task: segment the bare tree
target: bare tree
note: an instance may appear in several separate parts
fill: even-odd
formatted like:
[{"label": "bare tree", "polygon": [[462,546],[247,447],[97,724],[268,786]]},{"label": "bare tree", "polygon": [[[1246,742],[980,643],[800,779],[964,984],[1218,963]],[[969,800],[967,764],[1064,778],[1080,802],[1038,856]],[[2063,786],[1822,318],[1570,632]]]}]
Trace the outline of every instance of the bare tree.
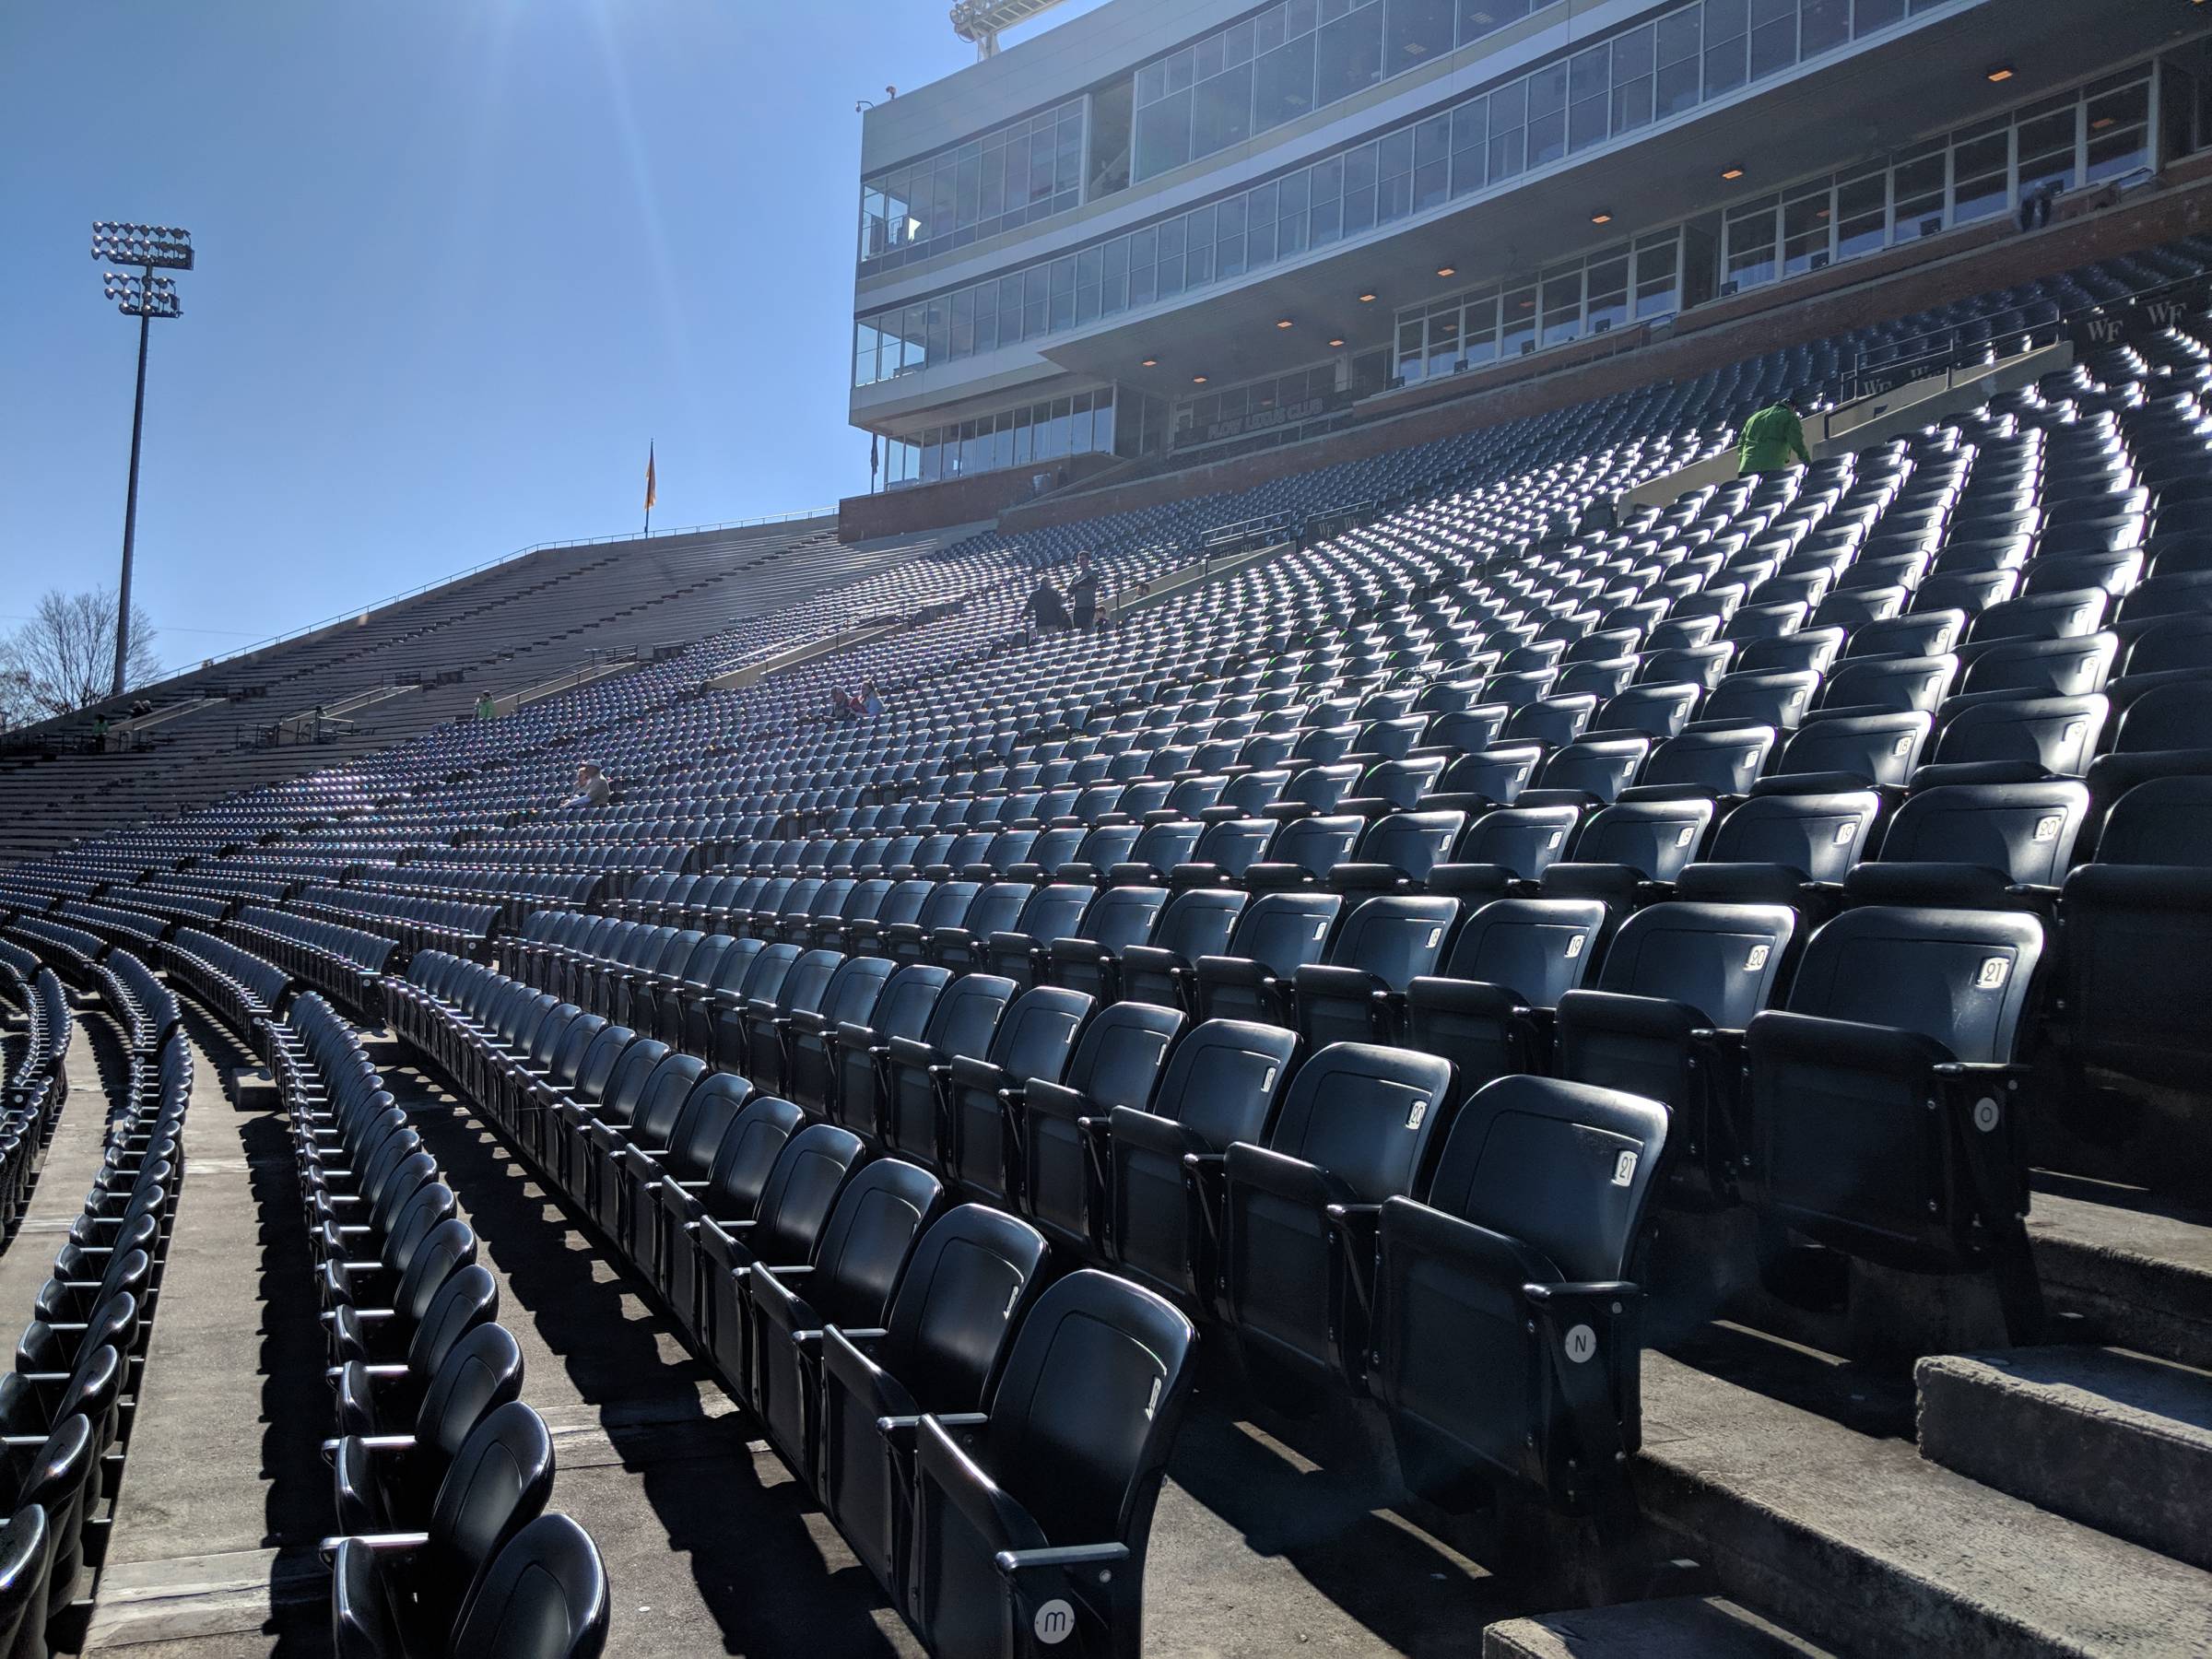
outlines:
[{"label": "bare tree", "polygon": [[[13,727],[75,712],[108,698],[113,679],[116,597],[112,591],[68,594],[52,589],[40,599],[34,616],[0,642],[0,725]],[[153,648],[154,631],[143,610],[134,606],[124,682],[127,689],[156,680],[163,671]]]}]

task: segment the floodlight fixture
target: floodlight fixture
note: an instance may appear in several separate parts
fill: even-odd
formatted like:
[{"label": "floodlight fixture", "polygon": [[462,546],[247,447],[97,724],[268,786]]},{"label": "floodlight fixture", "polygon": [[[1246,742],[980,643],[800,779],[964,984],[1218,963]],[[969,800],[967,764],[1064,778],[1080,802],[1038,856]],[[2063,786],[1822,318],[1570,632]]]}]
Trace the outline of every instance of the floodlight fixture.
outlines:
[{"label": "floodlight fixture", "polygon": [[159,270],[191,270],[195,262],[189,231],[177,227],[118,221],[94,221],[90,254],[102,265],[137,266],[142,276],[110,270],[103,274],[103,294],[124,315],[139,319],[140,330],[111,697],[124,695],[129,643],[136,500],[140,465],[147,355],[152,320],[173,320],[181,316],[181,303],[174,278],[155,275]]}]

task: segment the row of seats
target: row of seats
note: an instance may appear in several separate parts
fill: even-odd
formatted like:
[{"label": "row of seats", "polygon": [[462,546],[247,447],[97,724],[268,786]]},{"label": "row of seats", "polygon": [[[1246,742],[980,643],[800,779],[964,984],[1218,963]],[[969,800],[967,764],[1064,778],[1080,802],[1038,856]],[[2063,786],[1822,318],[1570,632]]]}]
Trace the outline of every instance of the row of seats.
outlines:
[{"label": "row of seats", "polygon": [[31,950],[11,939],[0,938],[0,1001],[21,1011],[22,1030],[0,1035],[0,1240],[12,1240],[29,1196],[41,1152],[68,1093],[67,1059],[76,1029],[67,994],[58,977]]},{"label": "row of seats", "polygon": [[300,994],[271,1031],[272,1069],[288,1116],[329,1345],[335,1437],[324,1444],[333,1467],[336,1528],[322,1547],[331,1563],[334,1647],[342,1659],[388,1659],[400,1654],[450,1654],[475,1659],[594,1659],[606,1644],[609,1587],[594,1544],[572,1520],[546,1511],[554,1479],[554,1445],[545,1423],[521,1398],[524,1358],[513,1335],[497,1323],[498,1288],[430,1154],[389,1092],[353,1030],[319,994]]},{"label": "row of seats", "polygon": [[[1044,1234],[1014,1217],[959,1200],[960,1186],[747,1081],[574,1008],[545,1008],[546,1020],[511,1029],[465,990],[518,986],[458,958],[426,952],[387,994],[394,1027],[464,1088],[535,1171],[645,1280],[825,1510],[934,1653],[1028,1653],[1031,1629],[1090,1653],[1135,1653],[1150,1515],[1194,1374],[1194,1327],[1160,1296],[1093,1270],[1054,1277]],[[535,1051],[588,1049],[572,1069]],[[536,1023],[562,1027],[561,1039],[541,1038]]]},{"label": "row of seats", "polygon": [[[108,1006],[126,1041],[127,1081],[108,1106],[100,1161],[80,1213],[72,1222],[16,1348],[13,1370],[0,1380],[0,1431],[8,1449],[0,1475],[0,1652],[34,1654],[81,1645],[127,1453],[183,1166],[182,1140],[193,1082],[192,1053],[181,1033],[140,1018],[144,1007],[134,994]],[[119,949],[106,952],[103,992],[145,983],[146,967]],[[37,1129],[23,1131],[35,1151]]]}]

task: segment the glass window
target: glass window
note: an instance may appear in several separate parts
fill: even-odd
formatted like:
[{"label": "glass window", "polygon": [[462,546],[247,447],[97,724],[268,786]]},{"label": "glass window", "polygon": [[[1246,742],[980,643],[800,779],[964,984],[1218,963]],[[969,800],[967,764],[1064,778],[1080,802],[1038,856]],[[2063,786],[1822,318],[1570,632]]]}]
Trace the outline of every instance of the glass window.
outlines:
[{"label": "glass window", "polygon": [[2148,165],[2148,80],[2140,80],[2133,85],[2094,93],[2085,103],[2088,134],[2086,182],[2094,182],[2120,176]]},{"label": "glass window", "polygon": [[1529,287],[1507,291],[1501,299],[1500,356],[1509,359],[1535,349],[1536,324],[1535,288]]},{"label": "glass window", "polygon": [[1901,19],[1905,14],[1905,0],[1854,0],[1853,14],[1853,34],[1862,37]]},{"label": "glass window", "polygon": [[1559,63],[1535,71],[1527,77],[1527,161],[1532,168],[1558,159],[1566,154],[1566,120],[1567,65]]},{"label": "glass window", "polygon": [[1700,96],[1700,13],[1693,6],[1661,18],[1656,24],[1654,99],[1657,114],[1664,117],[1695,107]]},{"label": "glass window", "polygon": [[1381,0],[1371,0],[1323,25],[1316,46],[1318,80],[1316,107],[1324,107],[1378,82],[1382,79],[1383,5]]},{"label": "glass window", "polygon": [[1815,189],[1804,190],[1785,199],[1783,209],[1783,268],[1784,275],[1799,275],[1828,262],[1830,252],[1830,229],[1832,218],[1832,192],[1825,180]]},{"label": "glass window", "polygon": [[1654,29],[1649,25],[1628,32],[1614,41],[1611,83],[1611,129],[1617,134],[1630,132],[1652,122],[1653,110]]},{"label": "glass window", "polygon": [[1798,0],[1751,0],[1750,32],[1750,77],[1755,80],[1775,74],[1797,62]]},{"label": "glass window", "polygon": [[1802,0],[1800,10],[1800,53],[1806,58],[1840,46],[1849,40],[1851,29],[1851,0]]},{"label": "glass window", "polygon": [[1635,253],[1635,314],[1639,320],[1672,313],[1681,309],[1679,287],[1679,233],[1671,231],[1639,241]]},{"label": "glass window", "polygon": [[1385,60],[1388,74],[1397,74],[1453,50],[1455,0],[1386,0]]},{"label": "glass window", "polygon": [[1733,283],[1737,290],[1773,281],[1778,274],[1776,256],[1776,218],[1778,198],[1770,196],[1728,210],[1724,222],[1724,253],[1722,277],[1724,286]]},{"label": "glass window", "polygon": [[1456,368],[1460,350],[1460,306],[1455,301],[1431,308],[1427,322],[1428,344],[1428,372],[1433,375],[1452,372]]},{"label": "glass window", "polygon": [[1879,249],[1887,241],[1887,169],[1878,166],[1857,176],[1840,181],[1835,191],[1836,236],[1835,249],[1838,259],[1848,259]]},{"label": "glass window", "polygon": [[1499,299],[1494,291],[1480,298],[1468,300],[1462,312],[1462,337],[1463,352],[1470,367],[1495,360],[1498,355],[1498,324]]},{"label": "glass window", "polygon": [[1747,0],[1706,0],[1704,10],[1704,97],[1710,100],[1743,85],[1747,78]]},{"label": "glass window", "polygon": [[1458,0],[1458,42],[1465,44],[1482,38],[1526,16],[1531,8],[1531,0]]},{"label": "glass window", "polygon": [[1545,273],[1541,285],[1542,343],[1548,347],[1577,338],[1582,330],[1583,269],[1579,266]]},{"label": "glass window", "polygon": [[2023,112],[2018,125],[2018,186],[2023,195],[2053,182],[2062,189],[2071,188],[2076,182],[2077,150],[2080,112],[2079,103],[2072,97],[2034,106]]},{"label": "glass window", "polygon": [[1570,114],[1569,150],[1577,151],[1606,139],[1608,135],[1611,45],[1606,42],[1577,55],[1570,61]]},{"label": "glass window", "polygon": [[1525,135],[1526,83],[1523,81],[1495,89],[1488,97],[1488,177],[1493,183],[1521,174],[1525,166]]},{"label": "glass window", "polygon": [[1135,120],[1135,179],[1147,180],[1190,160],[1192,96],[1187,88],[1137,111]]},{"label": "glass window", "polygon": [[1451,193],[1457,197],[1483,188],[1488,182],[1487,157],[1488,99],[1479,97],[1464,102],[1452,112],[1452,166]]},{"label": "glass window", "polygon": [[1396,372],[1400,378],[1409,382],[1421,379],[1425,370],[1424,321],[1419,315],[1401,320],[1397,329],[1397,353]]},{"label": "glass window", "polygon": [[1628,318],[1630,259],[1626,246],[1592,255],[1586,267],[1585,328],[1593,334],[1620,326]]},{"label": "glass window", "polygon": [[1314,60],[1315,37],[1309,32],[1279,48],[1262,53],[1254,63],[1254,130],[1265,130],[1302,116],[1313,108]]},{"label": "glass window", "polygon": [[1953,135],[1953,176],[1952,223],[1963,224],[2005,213],[2009,205],[2010,150],[2012,129],[2008,117]]},{"label": "glass window", "polygon": [[1185,47],[1165,60],[1166,79],[1162,95],[1169,95],[1189,88],[1194,78],[1194,53],[1193,48]]},{"label": "glass window", "polygon": [[1200,83],[1221,73],[1226,65],[1223,35],[1216,34],[1195,42],[1192,48],[1193,57],[1194,84]]},{"label": "glass window", "polygon": [[1252,132],[1253,69],[1248,62],[1200,83],[1195,88],[1192,151],[1193,158],[1208,155],[1244,140]]},{"label": "glass window", "polygon": [[1253,18],[1253,55],[1278,48],[1285,40],[1285,6],[1277,3]]},{"label": "glass window", "polygon": [[1342,229],[1345,236],[1354,236],[1371,229],[1375,221],[1377,163],[1377,147],[1370,144],[1348,152],[1345,155],[1344,191]]},{"label": "glass window", "polygon": [[1947,146],[1940,139],[1900,154],[1894,166],[1892,241],[1901,242],[1939,232],[1944,227]]}]

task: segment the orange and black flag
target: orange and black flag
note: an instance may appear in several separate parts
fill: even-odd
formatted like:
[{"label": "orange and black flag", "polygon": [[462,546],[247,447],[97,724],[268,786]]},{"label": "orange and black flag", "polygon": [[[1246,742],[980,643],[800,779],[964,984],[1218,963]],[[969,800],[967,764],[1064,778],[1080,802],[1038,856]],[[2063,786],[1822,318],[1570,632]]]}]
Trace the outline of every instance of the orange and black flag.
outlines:
[{"label": "orange and black flag", "polygon": [[653,446],[649,444],[649,456],[645,480],[644,510],[649,512],[656,503],[656,479]]}]

